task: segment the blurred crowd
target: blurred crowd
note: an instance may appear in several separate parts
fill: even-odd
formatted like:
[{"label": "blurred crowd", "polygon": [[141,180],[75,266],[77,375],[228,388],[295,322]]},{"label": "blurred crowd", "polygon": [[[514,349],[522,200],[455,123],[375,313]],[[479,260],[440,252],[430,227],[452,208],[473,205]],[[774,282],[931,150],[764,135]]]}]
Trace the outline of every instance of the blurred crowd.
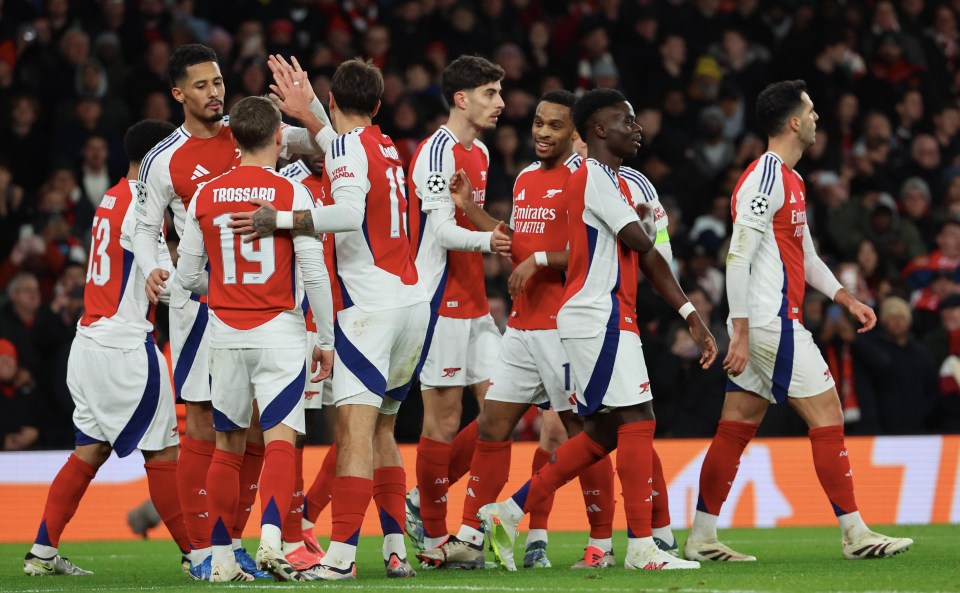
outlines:
[{"label": "blurred crowd", "polygon": [[[675,272],[725,349],[724,258],[730,229],[729,198],[742,170],[766,148],[754,125],[754,98],[769,81],[804,78],[819,115],[817,141],[797,167],[807,186],[808,220],[821,253],[846,288],[876,309],[881,321],[876,331],[858,335],[856,324],[822,295],[808,293],[803,320],[819,342],[841,394],[849,434],[960,432],[960,59],[960,2],[927,0],[472,0],[217,0],[0,0],[0,285],[5,287],[0,315],[0,432],[3,450],[72,446],[71,401],[64,382],[67,354],[81,310],[90,224],[101,196],[126,169],[120,140],[129,124],[145,117],[182,122],[182,111],[171,97],[165,68],[172,49],[192,41],[215,48],[226,80],[226,109],[243,97],[268,91],[267,54],[295,55],[309,72],[317,95],[326,100],[331,74],[341,60],[360,54],[385,71],[385,95],[376,122],[393,138],[407,162],[420,141],[446,120],[438,79],[448,61],[463,53],[487,55],[504,68],[503,93],[506,105],[497,129],[485,138],[492,157],[485,207],[500,218],[509,219],[513,178],[534,159],[529,128],[538,95],[553,89],[621,88],[633,103],[643,128],[643,147],[632,164],[652,180],[669,215]],[[639,309],[661,436],[711,436],[720,413],[725,380],[719,363],[707,372],[694,371],[698,351],[677,316],[643,283]],[[510,261],[487,255],[487,291],[495,318],[504,324],[511,304],[506,288]],[[761,432],[800,435],[804,426],[785,409],[773,409]],[[399,437],[416,438],[420,426],[414,402],[401,417]]]}]

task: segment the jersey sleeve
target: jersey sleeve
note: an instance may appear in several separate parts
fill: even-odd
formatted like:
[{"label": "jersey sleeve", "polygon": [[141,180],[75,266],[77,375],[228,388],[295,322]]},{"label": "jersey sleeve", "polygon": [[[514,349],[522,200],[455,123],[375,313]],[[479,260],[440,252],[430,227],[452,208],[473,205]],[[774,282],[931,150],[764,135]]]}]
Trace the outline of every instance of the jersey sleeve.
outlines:
[{"label": "jersey sleeve", "polygon": [[354,133],[350,133],[338,137],[332,144],[325,157],[325,170],[328,174],[331,182],[331,192],[335,200],[339,189],[354,187],[360,189],[365,195],[369,190],[371,186],[368,176],[369,170],[368,160],[365,149],[358,135]]},{"label": "jersey sleeve", "polygon": [[157,239],[161,234],[164,212],[172,200],[176,198],[170,173],[168,157],[162,153],[157,154],[152,151],[143,160],[140,173],[142,183],[137,186],[137,192],[134,196],[135,204],[136,223],[133,238],[133,249],[137,263],[145,276],[159,266],[158,260]]},{"label": "jersey sleeve", "polygon": [[447,208],[455,210],[449,188],[450,181],[455,172],[455,161],[452,148],[453,140],[445,140],[434,140],[440,144],[428,145],[417,160],[412,174],[417,193],[421,201],[421,209],[426,212],[440,208]]},{"label": "jersey sleeve", "polygon": [[201,228],[196,215],[196,205],[198,201],[195,194],[186,213],[183,235],[180,239],[178,247],[179,258],[177,279],[184,289],[201,294],[207,294],[207,282],[205,269],[206,255]]},{"label": "jersey sleeve", "polygon": [[584,207],[595,217],[609,228],[614,234],[618,234],[624,227],[632,222],[639,222],[639,217],[636,212],[627,202],[622,199],[619,188],[615,184],[614,180],[602,171],[595,173],[592,169],[587,177],[584,199]]},{"label": "jersey sleeve", "polygon": [[765,167],[762,159],[757,167],[747,175],[734,197],[735,202],[734,211],[734,224],[739,224],[764,233],[770,225],[774,215],[783,205],[783,182],[779,164]]}]

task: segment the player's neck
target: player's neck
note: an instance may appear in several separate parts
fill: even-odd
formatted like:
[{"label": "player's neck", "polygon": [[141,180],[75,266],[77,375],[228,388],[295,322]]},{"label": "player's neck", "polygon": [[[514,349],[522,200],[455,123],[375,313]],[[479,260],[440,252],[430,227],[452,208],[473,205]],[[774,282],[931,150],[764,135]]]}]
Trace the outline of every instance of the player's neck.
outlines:
[{"label": "player's neck", "polygon": [[368,127],[372,125],[372,119],[368,116],[347,115],[341,112],[338,112],[337,117],[337,125],[336,130],[338,134],[345,134],[359,127]]},{"label": "player's neck", "polygon": [[802,156],[804,148],[800,146],[790,138],[769,138],[768,143],[768,151],[774,153],[781,158],[784,164],[791,169],[794,169]]},{"label": "player's neck", "polygon": [[606,166],[616,171],[618,171],[622,163],[623,159],[615,155],[604,145],[599,143],[596,145],[588,146],[588,153],[589,157]]},{"label": "player's neck", "polygon": [[279,155],[276,150],[262,150],[254,152],[242,152],[239,166],[264,167],[272,169],[274,168],[278,159]]},{"label": "player's neck", "polygon": [[459,142],[469,149],[473,143],[479,135],[480,131],[468,120],[457,111],[452,111],[448,120],[446,126],[456,137]]},{"label": "player's neck", "polygon": [[136,163],[131,163],[129,167],[126,176],[126,180],[137,181],[139,180],[140,163],[138,162]]},{"label": "player's neck", "polygon": [[211,122],[192,117],[188,115],[185,119],[184,126],[185,130],[192,136],[202,139],[210,138],[216,136],[220,133],[223,124],[222,120]]}]

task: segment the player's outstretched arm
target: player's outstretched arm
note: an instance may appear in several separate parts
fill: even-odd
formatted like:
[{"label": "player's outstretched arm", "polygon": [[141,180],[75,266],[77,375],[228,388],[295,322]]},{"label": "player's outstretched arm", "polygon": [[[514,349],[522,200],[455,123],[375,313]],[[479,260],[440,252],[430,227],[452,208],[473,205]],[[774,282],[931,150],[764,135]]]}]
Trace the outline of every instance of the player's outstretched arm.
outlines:
[{"label": "player's outstretched arm", "polygon": [[566,270],[569,258],[569,251],[559,252],[536,252],[514,268],[508,280],[508,292],[513,298],[525,291],[525,287],[530,278],[541,268],[548,267],[560,270]]},{"label": "player's outstretched arm", "polygon": [[718,352],[715,338],[704,323],[695,308],[690,303],[675,277],[669,265],[660,252],[654,248],[641,255],[639,260],[640,268],[659,295],[681,314],[688,323],[689,331],[701,350],[700,364],[705,370],[713,364]]}]

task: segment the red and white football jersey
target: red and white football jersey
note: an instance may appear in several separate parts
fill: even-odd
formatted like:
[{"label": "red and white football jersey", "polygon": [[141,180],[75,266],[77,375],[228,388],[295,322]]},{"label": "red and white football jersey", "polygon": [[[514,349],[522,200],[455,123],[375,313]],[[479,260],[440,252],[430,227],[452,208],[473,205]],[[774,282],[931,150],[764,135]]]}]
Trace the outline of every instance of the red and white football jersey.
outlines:
[{"label": "red and white football jersey", "polygon": [[733,222],[763,232],[763,238],[751,264],[748,307],[750,326],[765,326],[777,318],[802,320],[802,306],[806,283],[805,278],[803,241],[806,230],[805,184],[799,174],[785,165],[780,157],[772,152],[766,152],[746,168],[736,186],[731,203]]},{"label": "red and white football jersey", "polygon": [[409,184],[410,211],[409,216],[416,253],[416,265],[423,278],[423,285],[435,302],[439,299],[439,314],[444,317],[467,319],[480,317],[490,312],[486,297],[483,255],[477,252],[448,251],[442,247],[426,223],[427,214],[433,210],[444,208],[454,210],[457,225],[471,231],[477,230],[462,211],[453,204],[449,189],[449,181],[457,170],[463,169],[471,182],[474,202],[484,207],[490,153],[481,141],[475,140],[471,148],[465,147],[445,125],[420,144],[412,160]]},{"label": "red and white football jersey", "polygon": [[[235,169],[201,186],[191,202],[186,221],[190,228],[181,241],[181,251],[206,253],[209,261],[209,280],[208,299],[211,332],[210,343],[211,348],[247,348],[253,345],[260,348],[291,347],[291,340],[297,336],[304,336],[304,321],[301,306],[303,292],[297,281],[297,268],[292,237],[288,231],[277,231],[274,235],[244,244],[228,225],[232,213],[254,211],[257,207],[249,203],[249,199],[258,198],[269,202],[281,211],[308,210],[314,207],[312,196],[305,186],[281,176],[271,169],[249,166]],[[202,247],[192,244],[202,237]]]},{"label": "red and white football jersey", "polygon": [[[133,349],[141,346],[153,330],[153,308],[145,295],[145,279],[135,267],[132,240],[136,225],[133,205],[137,196],[145,194],[145,188],[138,182],[122,178],[117,184],[106,192],[94,216],[90,251],[84,293],[84,314],[78,323],[77,333],[93,340],[102,346],[123,349]],[[172,269],[165,247],[161,252],[161,265],[166,269]],[[160,242],[165,243],[161,234]]]},{"label": "red and white football jersey", "polygon": [[234,143],[229,125],[229,118],[225,117],[219,133],[211,138],[198,138],[193,136],[182,126],[148,152],[141,164],[140,177],[148,189],[145,201],[138,205],[138,214],[144,221],[157,224],[161,221],[165,210],[169,207],[173,213],[175,230],[182,236],[186,210],[199,184],[207,182],[239,165],[240,152]]},{"label": "red and white football jersey", "polygon": [[617,172],[589,157],[578,170],[571,174],[563,191],[567,203],[570,247],[567,281],[562,305],[558,317],[558,329],[562,338],[593,338],[610,328],[639,333],[635,317],[639,262],[637,254],[619,240],[618,234],[628,223],[640,221],[632,205],[633,199],[627,184]]},{"label": "red and white football jersey", "polygon": [[365,196],[364,217],[361,230],[335,233],[336,267],[340,282],[340,290],[344,309],[355,305],[367,312],[395,309],[428,301],[419,281],[408,232],[407,204],[402,163],[392,141],[374,125],[357,128],[336,138],[326,153],[324,175],[330,179],[330,192],[336,204],[343,189],[358,188]]},{"label": "red and white football jersey", "polygon": [[[571,173],[579,168],[582,159],[577,155],[572,155],[564,164],[551,170],[542,169],[539,162],[535,162],[521,172],[516,179],[513,192],[513,206],[510,225],[514,232],[512,240],[512,259],[515,266],[539,251],[551,252],[564,251],[568,248],[567,208],[564,187]],[[564,274],[561,270],[545,267],[539,269],[528,281],[524,291],[515,297],[508,324],[512,328],[522,330],[537,330],[556,329],[556,320],[564,292]]]},{"label": "red and white football jersey", "polygon": [[[300,182],[309,189],[315,201],[325,206],[329,206],[334,203],[330,189],[329,178],[325,175],[314,175],[303,162],[298,160],[282,168],[279,173],[285,177]],[[333,233],[324,233],[321,237],[324,253],[324,261],[328,271],[333,301],[334,318],[337,312],[343,309],[343,303],[336,271],[335,252],[335,242]],[[316,327],[307,297],[305,296],[301,304],[306,324],[307,331],[316,332]]]}]

